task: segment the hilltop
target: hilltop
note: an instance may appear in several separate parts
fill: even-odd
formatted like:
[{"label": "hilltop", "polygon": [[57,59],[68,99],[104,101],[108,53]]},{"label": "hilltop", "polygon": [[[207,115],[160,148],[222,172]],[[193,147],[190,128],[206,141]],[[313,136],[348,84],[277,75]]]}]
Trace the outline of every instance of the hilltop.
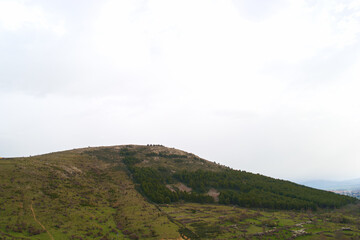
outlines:
[{"label": "hilltop", "polygon": [[[191,153],[158,145],[126,145],[122,146],[101,147],[77,149],[24,158],[0,158],[0,238],[5,239],[159,239],[189,239],[221,237],[225,239],[252,236],[262,237],[256,233],[273,234],[277,232],[264,232],[276,229],[282,229],[284,235],[294,235],[289,227],[304,222],[304,212],[308,218],[316,219],[335,219],[331,229],[355,223],[358,216],[344,215],[349,204],[357,204],[357,199],[311,188],[290,182],[232,169],[201,158]],[[249,230],[250,220],[254,221],[254,227]],[[283,221],[279,219],[289,217],[293,220]],[[342,209],[340,215],[333,209]],[[276,217],[276,213],[282,213],[281,217]],[[321,218],[322,214],[330,214],[326,217]]]}]

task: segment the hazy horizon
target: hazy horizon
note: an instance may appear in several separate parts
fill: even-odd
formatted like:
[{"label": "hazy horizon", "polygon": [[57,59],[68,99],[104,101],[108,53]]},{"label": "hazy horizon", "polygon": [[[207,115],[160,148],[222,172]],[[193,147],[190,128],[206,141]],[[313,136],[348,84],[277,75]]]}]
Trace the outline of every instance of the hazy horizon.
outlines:
[{"label": "hazy horizon", "polygon": [[83,147],[131,144],[158,144],[183,150],[230,167],[277,178],[299,181],[318,179],[331,180],[358,179],[360,167],[358,141],[360,137],[360,53],[360,3],[354,0],[338,1],[277,0],[273,1],[219,0],[174,1],[158,0],[90,1],[0,0],[0,157],[26,156]]}]

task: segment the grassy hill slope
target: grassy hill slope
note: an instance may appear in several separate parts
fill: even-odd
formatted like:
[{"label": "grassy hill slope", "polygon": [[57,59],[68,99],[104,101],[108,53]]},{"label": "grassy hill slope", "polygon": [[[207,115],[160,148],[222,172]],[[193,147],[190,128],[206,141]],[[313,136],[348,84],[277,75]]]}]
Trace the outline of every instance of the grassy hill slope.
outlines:
[{"label": "grassy hill slope", "polygon": [[[158,238],[160,236],[174,239],[179,238],[178,227],[174,224],[152,204],[148,203],[136,190],[132,181],[119,162],[115,167],[111,164],[85,154],[83,150],[74,150],[27,158],[5,159],[0,159],[0,233],[4,239],[16,237],[20,239],[31,237],[38,239],[121,239],[127,237],[134,239],[148,237]],[[43,228],[36,220],[36,219],[45,227]]]},{"label": "grassy hill slope", "polygon": [[[330,192],[317,190],[290,182],[232,169],[207,161],[196,156],[179,150],[167,148],[160,146],[127,146],[115,150],[111,148],[104,148],[97,150],[88,151],[89,154],[109,163],[114,164],[121,162],[125,165],[138,185],[141,192],[152,201],[158,203],[166,203],[175,202],[182,200],[189,202],[209,203],[218,202],[224,204],[233,204],[246,207],[255,207],[275,209],[310,209],[315,210],[319,208],[338,208],[347,204],[357,202],[354,198],[342,196]],[[217,199],[209,193],[217,193]]]},{"label": "grassy hill slope", "polygon": [[[89,148],[60,152],[25,158],[10,158],[0,159],[0,239],[150,239],[211,238],[222,235],[227,239],[233,235],[234,239],[247,234],[238,227],[232,229],[228,226],[251,219],[258,221],[259,231],[263,231],[267,220],[266,214],[251,214],[245,219],[238,218],[217,220],[201,216],[202,221],[194,218],[202,208],[190,202],[207,203],[202,205],[210,215],[213,210],[213,216],[219,215],[216,211],[232,211],[232,205],[272,209],[297,209],[308,210],[339,207],[356,201],[355,199],[305,187],[292,183],[231,169],[202,159],[195,155],[178,150],[161,146],[143,146],[129,145],[123,146]],[[356,216],[346,218],[347,224],[355,223]],[[188,209],[179,216],[174,209]],[[339,220],[333,229],[341,227],[343,223]],[[220,206],[221,210],[210,206]],[[256,233],[255,227],[250,234]],[[209,229],[217,229],[215,232]]]}]

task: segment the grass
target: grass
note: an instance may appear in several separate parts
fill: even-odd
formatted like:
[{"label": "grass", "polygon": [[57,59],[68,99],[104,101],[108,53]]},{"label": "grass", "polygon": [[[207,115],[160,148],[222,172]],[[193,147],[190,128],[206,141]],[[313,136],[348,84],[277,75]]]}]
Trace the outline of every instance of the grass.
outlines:
[{"label": "grass", "polygon": [[[336,239],[341,235],[342,239],[357,239],[360,235],[359,224],[360,220],[360,216],[356,217],[351,215],[351,209],[338,211],[327,211],[312,213],[313,212],[289,211],[271,211],[248,209],[229,206],[209,204],[179,203],[181,204],[162,205],[161,209],[177,221],[182,223],[184,227],[189,229],[196,234],[205,238],[212,239],[213,236],[204,236],[202,231],[206,228],[218,231],[215,239],[286,239],[291,238],[296,230],[304,229],[307,235],[298,237],[297,239],[321,239],[325,235],[326,239]],[[346,223],[338,222],[340,217],[346,218],[352,216],[351,220]],[[351,231],[341,230],[343,227],[351,228]]]},{"label": "grass", "polygon": [[[308,235],[298,237],[297,239],[356,239],[360,237],[360,207],[354,205],[334,211],[323,210],[318,212],[304,211],[278,211],[250,209],[214,204],[181,203],[157,205],[150,202],[138,192],[124,165],[111,155],[94,156],[88,148],[24,158],[14,158],[0,159],[0,239],[51,239],[50,235],[55,239],[177,239],[181,236],[193,239],[288,239],[294,236],[294,231],[303,229]],[[194,155],[178,159],[173,167],[181,170],[191,163],[197,168],[210,169],[214,166],[220,169],[219,165],[209,162],[195,161],[199,158]],[[169,149],[159,146],[152,147],[139,147],[139,155],[145,157],[149,150],[171,155],[184,154],[180,151]],[[159,168],[172,161],[164,157],[159,157],[155,161]],[[32,206],[37,220],[44,226],[45,230],[34,218],[31,208]],[[146,166],[150,162],[143,161],[139,165]],[[341,229],[351,227],[351,231]]]},{"label": "grass", "polygon": [[0,238],[49,239],[49,236],[34,219],[30,207],[31,203],[38,220],[55,239],[127,239],[148,238],[156,239],[160,236],[176,239],[180,236],[177,225],[168,220],[155,206],[147,202],[135,189],[134,185],[123,168],[116,168],[111,164],[105,163],[95,158],[91,158],[79,150],[64,152],[26,158],[0,159]]}]

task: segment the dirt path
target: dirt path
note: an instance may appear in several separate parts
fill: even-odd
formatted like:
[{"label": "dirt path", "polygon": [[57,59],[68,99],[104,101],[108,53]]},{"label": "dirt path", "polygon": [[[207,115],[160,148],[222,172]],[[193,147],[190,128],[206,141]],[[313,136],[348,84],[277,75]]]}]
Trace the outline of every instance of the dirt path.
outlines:
[{"label": "dirt path", "polygon": [[47,233],[49,235],[50,239],[54,240],[53,236],[52,236],[48,230],[47,230],[43,224],[41,224],[41,222],[37,220],[35,212],[32,206],[33,205],[33,201],[30,206],[30,208],[32,212],[34,219]]}]

